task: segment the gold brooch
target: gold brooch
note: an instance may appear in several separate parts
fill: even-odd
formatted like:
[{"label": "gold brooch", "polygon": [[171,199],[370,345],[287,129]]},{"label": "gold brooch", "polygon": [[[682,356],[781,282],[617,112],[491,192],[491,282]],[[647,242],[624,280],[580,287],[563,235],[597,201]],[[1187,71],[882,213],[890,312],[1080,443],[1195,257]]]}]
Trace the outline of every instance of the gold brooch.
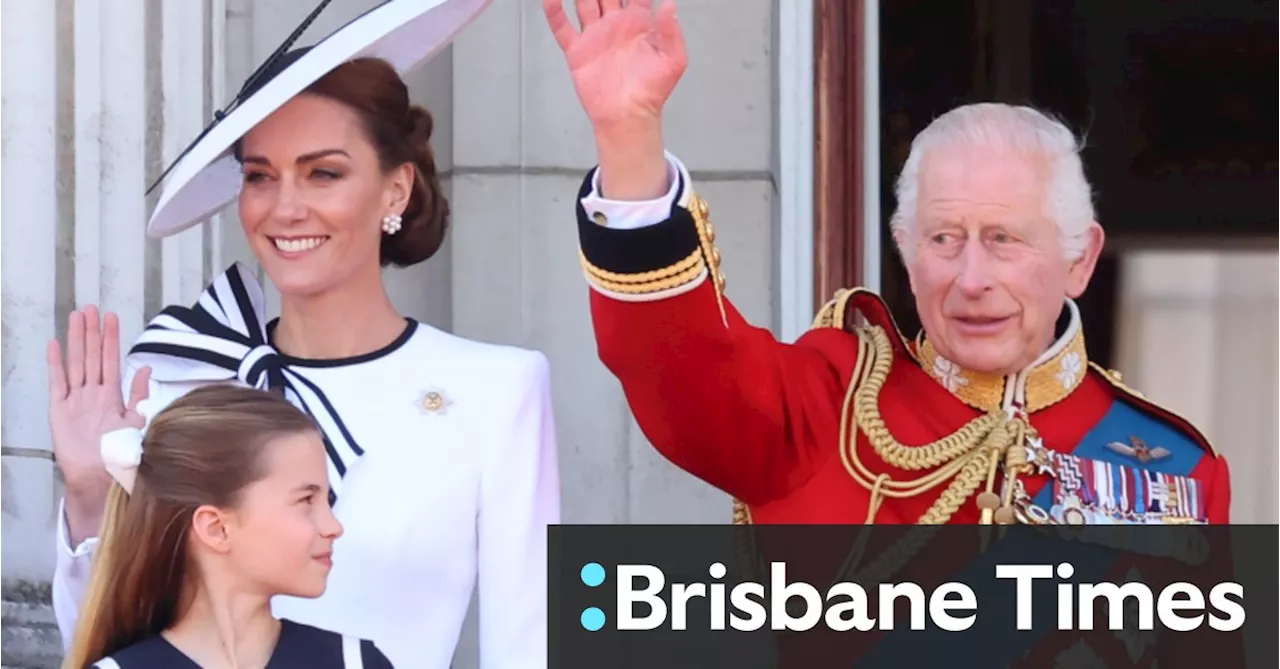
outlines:
[{"label": "gold brooch", "polygon": [[437,414],[443,414],[452,403],[441,390],[433,389],[426,392],[419,401],[419,407],[424,413]]}]

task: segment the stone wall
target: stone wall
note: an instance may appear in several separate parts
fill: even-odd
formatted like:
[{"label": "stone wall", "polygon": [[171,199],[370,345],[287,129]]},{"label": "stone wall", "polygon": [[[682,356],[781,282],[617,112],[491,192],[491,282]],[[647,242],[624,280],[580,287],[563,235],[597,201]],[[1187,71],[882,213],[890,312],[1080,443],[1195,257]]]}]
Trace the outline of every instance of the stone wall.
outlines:
[{"label": "stone wall", "polygon": [[3,599],[0,605],[0,665],[5,669],[57,669],[61,660],[61,638],[58,633],[50,601],[50,590],[47,583],[34,583],[27,581],[6,581],[3,586]]}]

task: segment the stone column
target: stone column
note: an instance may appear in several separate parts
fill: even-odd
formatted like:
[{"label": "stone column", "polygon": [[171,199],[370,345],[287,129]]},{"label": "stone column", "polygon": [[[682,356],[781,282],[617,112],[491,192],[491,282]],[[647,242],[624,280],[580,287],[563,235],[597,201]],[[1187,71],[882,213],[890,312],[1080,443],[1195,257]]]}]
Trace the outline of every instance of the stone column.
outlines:
[{"label": "stone column", "polygon": [[2,245],[3,327],[3,416],[0,420],[3,449],[3,560],[5,580],[32,581],[46,579],[49,530],[52,526],[55,495],[47,422],[46,342],[55,335],[55,311],[57,296],[56,256],[68,250],[58,248],[58,97],[57,8],[54,2],[5,2],[0,17],[4,90],[1,115],[3,139]]},{"label": "stone column", "polygon": [[3,381],[2,454],[3,530],[3,632],[0,638],[5,666],[15,661],[55,667],[58,641],[49,607],[48,559],[57,488],[54,478],[47,427],[47,389],[44,359],[45,343],[55,334],[58,287],[55,258],[59,255],[58,152],[57,10],[53,2],[8,2],[0,12],[4,91],[0,132],[3,136],[2,248],[3,322],[2,333]]}]

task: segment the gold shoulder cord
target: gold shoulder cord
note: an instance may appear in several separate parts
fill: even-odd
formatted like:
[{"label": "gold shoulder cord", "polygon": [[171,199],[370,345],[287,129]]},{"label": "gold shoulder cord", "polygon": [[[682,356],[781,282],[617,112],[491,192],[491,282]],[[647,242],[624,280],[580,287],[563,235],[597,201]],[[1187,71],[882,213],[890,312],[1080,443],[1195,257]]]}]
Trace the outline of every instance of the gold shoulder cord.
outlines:
[{"label": "gold shoulder cord", "polygon": [[[884,498],[909,498],[922,494],[955,477],[928,511],[918,519],[919,524],[945,524],[963,504],[985,483],[985,490],[977,496],[977,504],[982,511],[980,524],[1013,524],[1016,519],[1012,500],[1017,475],[1030,472],[1024,442],[1032,430],[1022,418],[1010,418],[998,410],[976,418],[951,435],[926,445],[908,447],[897,442],[888,431],[878,407],[878,397],[890,371],[893,353],[891,342],[882,327],[874,326],[858,329],[860,352],[843,406],[840,438],[842,462],[852,478],[872,493],[866,524],[872,524]],[[933,469],[930,473],[909,481],[894,481],[886,474],[875,475],[861,461],[857,453],[857,434],[849,431],[850,412],[878,455],[888,464],[896,468],[915,471]],[[1008,477],[1003,498],[994,491],[996,475],[1002,460]]]},{"label": "gold shoulder cord", "polygon": [[[999,410],[977,418],[950,436],[923,446],[909,447],[898,443],[890,434],[878,409],[878,397],[892,365],[893,348],[883,327],[856,328],[859,350],[842,409],[840,442],[842,463],[852,478],[872,493],[865,525],[871,525],[884,499],[913,497],[934,488],[959,473],[931,508],[918,520],[918,524],[943,525],[985,483],[985,491],[977,496],[983,524],[1012,524],[1016,518],[1012,505],[1017,475],[1030,472],[1024,442],[1033,431],[1022,419],[1009,419]],[[885,551],[858,573],[872,528],[867,528],[852,548],[834,580],[867,584],[885,581],[933,539],[934,531],[914,531]],[[905,470],[935,469],[930,473],[910,481],[894,481],[886,474],[875,475],[861,461],[857,453],[857,433],[850,434],[850,413],[884,462]],[[738,559],[746,578],[760,571],[750,528],[751,510],[742,501],[734,500],[734,524],[743,526],[736,537]],[[849,294],[843,294],[818,312],[814,327],[843,327],[843,311]],[[1002,499],[994,491],[995,477],[1002,458],[1009,478]]]},{"label": "gold shoulder cord", "polygon": [[[865,552],[868,528],[853,547],[836,580],[852,580],[866,585],[885,581],[930,542],[938,530],[985,481],[985,491],[978,495],[982,524],[1012,524],[1016,519],[1012,496],[1016,487],[1016,476],[1030,472],[1024,443],[1033,430],[1021,418],[1008,419],[1003,412],[995,411],[975,419],[950,436],[923,446],[907,447],[897,442],[888,431],[878,408],[878,397],[892,365],[893,347],[883,327],[857,328],[859,353],[842,409],[840,442],[842,462],[852,478],[872,493],[865,524],[871,525],[884,499],[913,497],[934,488],[959,473],[948,487],[917,523],[934,527],[927,531],[910,532],[874,560],[859,574],[854,573]],[[911,481],[894,481],[885,472],[875,476],[861,461],[857,452],[857,433],[850,434],[849,419],[851,412],[877,454],[889,465],[906,470],[936,469]],[[1003,499],[994,492],[995,475],[1002,458],[1007,476]]]},{"label": "gold shoulder cord", "polygon": [[[910,498],[934,489],[954,475],[955,479],[916,523],[935,526],[944,525],[979,488],[986,488],[976,496],[982,524],[1012,525],[1018,518],[1012,499],[1018,484],[1018,477],[1031,472],[1024,443],[1037,435],[1021,416],[1010,417],[997,410],[974,419],[952,435],[922,446],[905,446],[895,440],[889,432],[878,408],[878,397],[892,365],[893,347],[883,327],[857,327],[859,353],[842,408],[840,443],[842,464],[853,479],[872,493],[865,524],[872,525],[885,498]],[[910,532],[857,573],[872,529],[868,527],[857,539],[835,579],[866,584],[884,582],[931,541],[937,529]],[[857,434],[849,429],[851,414],[877,454],[889,465],[908,471],[934,470],[910,481],[895,481],[886,473],[874,474],[861,462],[857,450]],[[750,575],[760,570],[750,533],[750,509],[735,499],[733,523],[746,525],[737,537],[739,561]],[[820,312],[814,326],[842,327],[843,300],[835,300]],[[1002,497],[994,492],[995,478],[1002,461],[1007,475]],[[1137,393],[1122,386],[1113,375],[1107,381],[1141,398]]]}]

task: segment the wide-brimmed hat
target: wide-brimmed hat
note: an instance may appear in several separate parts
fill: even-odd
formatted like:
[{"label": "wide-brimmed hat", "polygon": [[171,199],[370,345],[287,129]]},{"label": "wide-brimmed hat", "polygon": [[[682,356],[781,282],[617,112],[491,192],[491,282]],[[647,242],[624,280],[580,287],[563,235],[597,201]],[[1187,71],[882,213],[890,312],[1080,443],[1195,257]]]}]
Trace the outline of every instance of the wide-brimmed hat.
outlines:
[{"label": "wide-brimmed hat", "polygon": [[290,48],[328,2],[324,0],[291,35],[247,80],[235,98],[160,177],[165,184],[147,227],[148,236],[165,237],[192,227],[221,209],[237,198],[243,179],[231,149],[237,140],[284,104],[338,66],[355,59],[371,57],[385,60],[403,76],[441,51],[488,6],[492,0],[389,0],[370,10],[308,48]]}]

